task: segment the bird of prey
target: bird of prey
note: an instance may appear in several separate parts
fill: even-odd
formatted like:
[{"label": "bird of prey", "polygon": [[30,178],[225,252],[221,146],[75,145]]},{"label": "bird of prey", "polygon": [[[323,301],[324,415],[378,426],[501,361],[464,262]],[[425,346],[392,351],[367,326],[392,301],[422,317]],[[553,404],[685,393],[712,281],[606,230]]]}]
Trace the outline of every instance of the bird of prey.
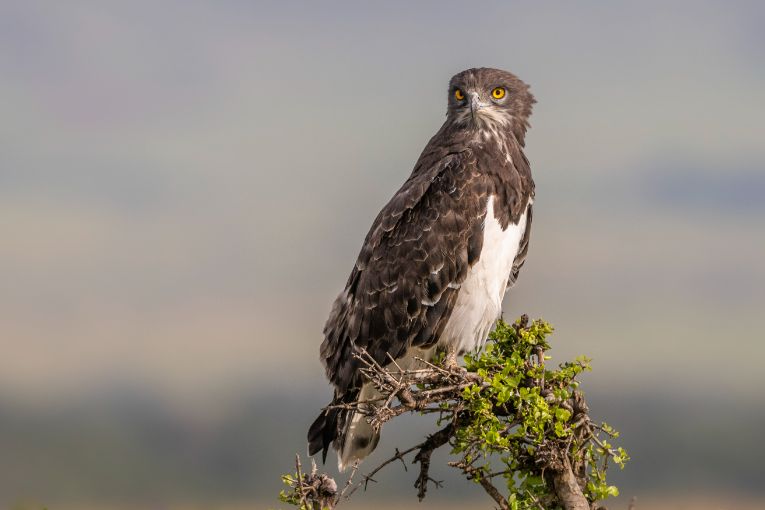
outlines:
[{"label": "bird of prey", "polygon": [[425,147],[408,179],[376,217],[345,286],[337,298],[326,323],[320,353],[327,377],[334,386],[334,399],[309,428],[308,437],[310,456],[321,450],[324,462],[331,444],[337,452],[340,471],[364,458],[377,446],[379,435],[358,411],[342,409],[342,405],[376,398],[376,391],[360,372],[360,363],[353,353],[362,348],[383,367],[394,359],[404,368],[413,366],[415,357],[429,359],[438,351],[445,351],[447,363],[455,367],[458,355],[481,348],[500,313],[503,296],[516,279],[527,254],[535,189],[528,161],[522,150],[534,99],[527,85],[513,74],[498,69],[476,68],[457,73],[449,82],[446,121]]}]

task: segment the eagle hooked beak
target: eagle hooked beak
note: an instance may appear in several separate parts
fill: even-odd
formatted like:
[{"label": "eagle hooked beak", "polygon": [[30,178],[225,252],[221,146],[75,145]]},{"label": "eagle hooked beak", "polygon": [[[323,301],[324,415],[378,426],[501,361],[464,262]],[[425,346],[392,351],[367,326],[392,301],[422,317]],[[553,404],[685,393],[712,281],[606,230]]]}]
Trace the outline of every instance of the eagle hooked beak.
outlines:
[{"label": "eagle hooked beak", "polygon": [[484,104],[480,102],[479,97],[477,92],[469,92],[470,102],[470,106],[471,116],[474,120],[476,114],[479,110],[485,106]]}]

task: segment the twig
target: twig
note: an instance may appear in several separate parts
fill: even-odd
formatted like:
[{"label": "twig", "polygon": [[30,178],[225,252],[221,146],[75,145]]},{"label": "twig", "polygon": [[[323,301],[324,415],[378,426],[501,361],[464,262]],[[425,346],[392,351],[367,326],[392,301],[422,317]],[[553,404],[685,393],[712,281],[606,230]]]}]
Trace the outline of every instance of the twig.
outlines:
[{"label": "twig", "polygon": [[463,461],[457,462],[449,462],[449,465],[461,469],[468,479],[477,481],[487,493],[499,506],[500,510],[509,510],[509,506],[507,500],[491,482],[489,478],[484,475],[481,468],[477,468],[470,465]]},{"label": "twig", "polygon": [[608,456],[614,457],[618,456],[617,455],[614,450],[610,448],[606,448],[604,444],[603,444],[592,430],[590,429],[589,431],[591,435],[591,439],[601,448],[609,455],[605,457],[607,460]]},{"label": "twig", "polygon": [[301,465],[300,456],[296,453],[296,467],[297,481],[298,485],[297,488],[299,493],[301,505],[305,506],[306,509],[312,508],[308,504],[306,497],[304,483],[305,483],[302,472]]},{"label": "twig", "polygon": [[352,486],[353,479],[358,470],[359,466],[359,461],[354,462],[352,470],[346,483],[343,488],[339,493],[336,499],[336,505],[344,495],[346,499],[351,495],[345,496],[346,491]]},{"label": "twig", "polygon": [[439,366],[434,364],[431,362],[419,357],[415,357],[414,359],[422,363],[431,369],[439,372],[444,375],[453,375],[448,371]]},{"label": "twig", "polygon": [[537,507],[541,510],[545,510],[541,503],[535,495],[528,490],[526,491],[528,495],[534,502]]},{"label": "twig", "polygon": [[441,486],[441,482],[432,479],[429,475],[430,460],[433,451],[447,443],[454,433],[454,423],[450,423],[446,427],[431,435],[420,445],[420,450],[413,460],[413,464],[419,462],[420,466],[420,472],[414,486],[418,489],[418,498],[421,502],[426,494],[428,481],[432,481],[437,488]]},{"label": "twig", "polygon": [[348,498],[363,484],[366,491],[369,481],[375,481],[372,477],[387,465],[397,460],[403,460],[404,456],[418,449],[421,445],[416,445],[402,452],[397,449],[395,455],[385,461],[369,473],[364,475],[363,479],[359,481],[349,493]]}]

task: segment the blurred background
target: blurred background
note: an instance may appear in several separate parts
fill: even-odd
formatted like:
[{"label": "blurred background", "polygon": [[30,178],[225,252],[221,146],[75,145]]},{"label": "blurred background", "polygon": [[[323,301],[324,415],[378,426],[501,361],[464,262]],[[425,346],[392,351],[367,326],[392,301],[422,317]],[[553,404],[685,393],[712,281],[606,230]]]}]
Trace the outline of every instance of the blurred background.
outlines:
[{"label": "blurred background", "polygon": [[[408,175],[423,146],[444,120],[448,79],[463,68],[489,66],[510,70],[529,83],[538,100],[526,142],[538,190],[531,252],[519,282],[505,304],[505,316],[539,315],[555,324],[554,361],[586,353],[595,366],[584,381],[594,414],[620,429],[633,461],[613,478],[625,496],[659,503],[765,506],[765,421],[762,314],[765,310],[765,6],[760,2],[309,2],[136,0],[131,2],[3,1],[0,11],[0,506],[15,508],[278,508],[279,474],[291,470],[295,451],[303,453],[306,428],[331,395],[318,360],[321,329],[375,215]],[[357,494],[349,507],[414,502],[413,475],[394,465],[366,494]],[[448,483],[417,508],[459,506],[491,507],[487,497],[443,468],[434,473]],[[417,417],[387,426],[376,459],[417,441],[433,424]]]}]

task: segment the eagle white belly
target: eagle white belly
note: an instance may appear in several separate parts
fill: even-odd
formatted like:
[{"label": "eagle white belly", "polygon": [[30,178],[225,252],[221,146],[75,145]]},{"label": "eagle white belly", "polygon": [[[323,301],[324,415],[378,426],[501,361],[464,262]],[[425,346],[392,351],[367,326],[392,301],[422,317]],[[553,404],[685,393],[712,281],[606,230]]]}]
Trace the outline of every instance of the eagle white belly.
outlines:
[{"label": "eagle white belly", "polygon": [[484,223],[484,238],[479,260],[469,269],[466,279],[462,282],[455,305],[439,340],[439,346],[462,353],[474,350],[483,346],[494,323],[500,317],[502,301],[512,269],[513,262],[518,252],[525,229],[527,217],[525,211],[516,224],[510,223],[504,231],[494,214],[494,196],[490,196],[487,203],[487,210]]}]

